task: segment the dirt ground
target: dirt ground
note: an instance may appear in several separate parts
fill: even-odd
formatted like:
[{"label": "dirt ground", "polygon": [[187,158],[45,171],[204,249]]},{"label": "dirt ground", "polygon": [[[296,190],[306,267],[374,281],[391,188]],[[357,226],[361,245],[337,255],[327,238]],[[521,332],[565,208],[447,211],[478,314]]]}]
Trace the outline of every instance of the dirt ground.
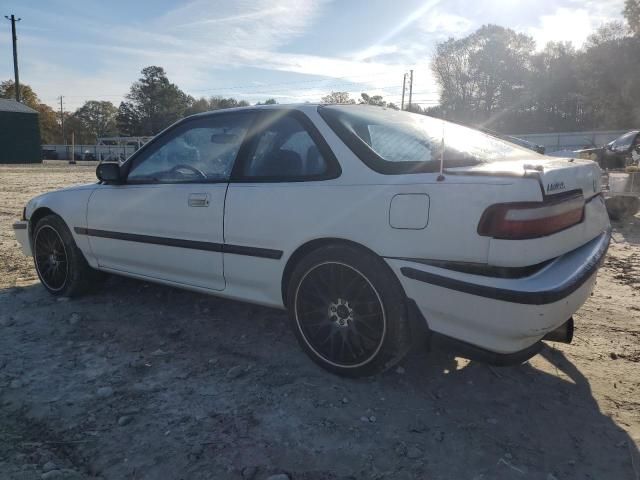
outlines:
[{"label": "dirt ground", "polygon": [[593,296],[576,315],[576,335],[573,345],[549,344],[539,356],[520,366],[499,369],[453,357],[445,352],[417,349],[402,362],[401,367],[372,379],[346,380],[321,371],[299,349],[282,312],[112,276],[100,292],[77,300],[55,300],[39,285],[31,260],[20,253],[11,228],[27,200],[38,193],[95,179],[92,167],[0,166],[0,479],[94,478],[117,479],[253,479],[394,479],[592,479],[639,480],[640,465],[640,217],[615,226],[614,240]]}]

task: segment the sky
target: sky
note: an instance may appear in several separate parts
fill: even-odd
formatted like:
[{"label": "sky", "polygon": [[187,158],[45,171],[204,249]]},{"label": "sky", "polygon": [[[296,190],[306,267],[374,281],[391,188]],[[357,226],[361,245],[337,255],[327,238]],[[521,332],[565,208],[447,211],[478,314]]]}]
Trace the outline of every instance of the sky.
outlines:
[{"label": "sky", "polygon": [[[170,80],[193,97],[230,96],[253,103],[274,97],[279,103],[316,102],[330,91],[347,91],[357,98],[361,92],[383,95],[386,100],[401,103],[403,73],[414,70],[413,102],[426,106],[437,104],[438,90],[428,67],[437,43],[451,37],[459,38],[490,22],[533,36],[539,49],[548,41],[570,41],[579,48],[592,31],[604,22],[622,19],[623,0],[250,0],[157,0],[153,1],[41,0],[4,0],[2,15],[14,14],[22,19],[17,25],[20,81],[32,86],[43,102],[59,108],[58,97],[64,96],[64,110],[74,110],[90,99],[120,102],[146,65],[164,66]],[[0,33],[0,79],[13,79],[13,67],[10,21],[5,20],[4,31]]]}]

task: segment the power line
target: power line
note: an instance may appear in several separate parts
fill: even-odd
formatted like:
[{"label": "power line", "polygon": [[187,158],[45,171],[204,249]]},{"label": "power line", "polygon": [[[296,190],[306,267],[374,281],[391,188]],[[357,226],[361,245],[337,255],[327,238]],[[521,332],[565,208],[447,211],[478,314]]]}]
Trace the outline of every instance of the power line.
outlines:
[{"label": "power line", "polygon": [[[367,78],[384,76],[388,75],[388,72],[381,72],[377,73],[357,75],[352,75],[340,77],[327,77],[327,79],[315,79],[286,82],[280,82],[267,85],[271,86],[290,85],[299,84],[303,84],[317,82],[323,82],[329,80],[333,81],[336,80],[342,80],[352,78],[360,78],[367,77]],[[228,87],[214,87],[206,89],[196,90],[192,90],[193,92],[204,91],[229,90],[247,88],[252,88],[256,87],[255,83],[250,85],[244,85]],[[364,82],[352,82],[355,83],[367,83],[366,81]]]},{"label": "power line", "polygon": [[[371,85],[369,81],[350,81],[338,83],[322,83],[329,81],[324,79],[314,79],[313,80],[286,82],[281,82],[256,86],[257,85],[242,85],[230,87],[214,87],[206,89],[189,90],[193,93],[206,91],[213,92],[228,90],[237,90],[246,89],[251,91],[245,92],[238,92],[248,94],[267,94],[271,93],[275,94],[283,92],[290,92],[290,88],[272,88],[286,85],[294,85],[314,83],[319,83],[315,86],[295,88],[297,91],[304,90],[325,89],[341,87],[362,85],[371,90],[376,90],[394,88],[401,88],[396,85],[390,86],[378,87]],[[66,98],[103,98],[116,97],[121,98],[126,96],[126,94],[102,94],[93,96],[81,95],[65,95]],[[364,76],[369,77],[373,75],[359,75],[361,76],[337,77],[333,77],[333,80],[351,78],[356,78]],[[376,75],[372,76],[381,76],[381,74]],[[49,96],[47,99],[53,99]]]}]

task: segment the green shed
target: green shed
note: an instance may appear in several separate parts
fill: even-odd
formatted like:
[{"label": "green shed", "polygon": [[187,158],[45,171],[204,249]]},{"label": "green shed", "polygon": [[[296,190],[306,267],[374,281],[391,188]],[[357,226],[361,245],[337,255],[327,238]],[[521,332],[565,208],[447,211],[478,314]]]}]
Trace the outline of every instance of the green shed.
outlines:
[{"label": "green shed", "polygon": [[37,111],[21,103],[6,99],[0,99],[0,164],[7,163],[35,163],[41,161],[40,129]]}]

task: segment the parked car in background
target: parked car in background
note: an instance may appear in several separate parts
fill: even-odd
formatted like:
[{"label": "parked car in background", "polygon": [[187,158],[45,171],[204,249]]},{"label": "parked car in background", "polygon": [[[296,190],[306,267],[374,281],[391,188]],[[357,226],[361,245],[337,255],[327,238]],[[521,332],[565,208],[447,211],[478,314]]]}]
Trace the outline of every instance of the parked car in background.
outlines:
[{"label": "parked car in background", "polygon": [[543,339],[571,342],[574,312],[589,298],[609,242],[610,228],[601,193],[599,167],[591,161],[549,158],[478,131],[422,115],[363,105],[264,106],[216,111],[189,117],[171,126],[122,163],[101,163],[96,170],[99,182],[47,193],[30,200],[14,230],[25,254],[32,255],[41,284],[53,295],[76,296],[107,272],[288,310],[293,331],[311,359],[329,371],[345,375],[367,375],[387,369],[403,357],[415,338],[443,339],[461,354],[498,364],[520,363],[538,352]]},{"label": "parked car in background", "polygon": [[623,169],[628,166],[636,166],[640,164],[640,130],[634,130],[626,133],[605,145],[600,147],[585,148],[573,151],[564,151],[554,152],[552,156],[579,158],[592,160],[598,163],[602,169],[608,170],[615,169]]}]

